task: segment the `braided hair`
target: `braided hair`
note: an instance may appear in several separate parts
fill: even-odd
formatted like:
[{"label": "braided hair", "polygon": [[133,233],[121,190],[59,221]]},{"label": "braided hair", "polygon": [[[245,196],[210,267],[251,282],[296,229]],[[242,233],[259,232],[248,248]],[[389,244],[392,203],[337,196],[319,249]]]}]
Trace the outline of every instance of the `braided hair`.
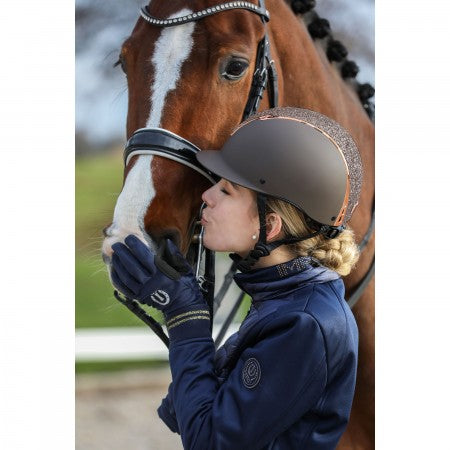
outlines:
[{"label": "braided hair", "polygon": [[[308,256],[313,258],[318,261],[321,265],[333,270],[342,276],[348,275],[359,259],[359,250],[354,238],[354,233],[348,227],[336,237],[332,239],[328,239],[321,235],[302,241],[291,244],[287,244],[287,250],[296,256]],[[267,213],[276,213],[282,218],[282,231],[285,237],[292,237],[303,236],[312,232],[306,224],[305,217],[302,212],[290,204],[282,200],[271,197],[267,197]]]}]

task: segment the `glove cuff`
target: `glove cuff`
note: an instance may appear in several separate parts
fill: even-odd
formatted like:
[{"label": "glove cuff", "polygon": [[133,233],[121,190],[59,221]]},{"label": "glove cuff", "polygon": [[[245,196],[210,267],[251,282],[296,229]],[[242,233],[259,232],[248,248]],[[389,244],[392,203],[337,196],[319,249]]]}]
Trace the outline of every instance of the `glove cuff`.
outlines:
[{"label": "glove cuff", "polygon": [[166,321],[167,329],[169,334],[170,342],[175,342],[196,337],[211,336],[210,323],[210,314],[206,304],[202,305],[192,305],[186,308],[181,308],[171,314],[166,316]]}]

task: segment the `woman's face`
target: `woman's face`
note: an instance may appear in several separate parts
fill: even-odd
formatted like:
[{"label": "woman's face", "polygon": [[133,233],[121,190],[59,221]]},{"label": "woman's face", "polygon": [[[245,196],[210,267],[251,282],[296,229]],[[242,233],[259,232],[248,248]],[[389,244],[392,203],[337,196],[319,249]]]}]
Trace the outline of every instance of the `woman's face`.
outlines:
[{"label": "woman's face", "polygon": [[[202,198],[206,204],[202,216],[202,224],[204,228],[203,243],[209,249],[214,251],[235,252],[245,257],[254,246],[259,236],[259,220],[256,202],[256,192],[228,181],[222,178],[218,183],[203,193]],[[256,234],[256,239],[251,238]]]}]

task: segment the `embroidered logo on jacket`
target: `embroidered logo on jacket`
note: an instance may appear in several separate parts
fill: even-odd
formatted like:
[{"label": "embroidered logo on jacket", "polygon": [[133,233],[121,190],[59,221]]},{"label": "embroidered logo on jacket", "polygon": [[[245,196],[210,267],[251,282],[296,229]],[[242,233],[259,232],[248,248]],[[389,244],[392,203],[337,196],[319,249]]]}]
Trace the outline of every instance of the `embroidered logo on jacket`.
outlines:
[{"label": "embroidered logo on jacket", "polygon": [[152,301],[159,304],[164,306],[168,304],[170,300],[169,294],[168,293],[164,291],[159,289],[160,290],[155,291],[150,297]]},{"label": "embroidered logo on jacket", "polygon": [[257,386],[260,380],[261,376],[261,368],[259,362],[254,358],[249,358],[245,363],[242,372],[242,379],[245,387],[251,389]]}]

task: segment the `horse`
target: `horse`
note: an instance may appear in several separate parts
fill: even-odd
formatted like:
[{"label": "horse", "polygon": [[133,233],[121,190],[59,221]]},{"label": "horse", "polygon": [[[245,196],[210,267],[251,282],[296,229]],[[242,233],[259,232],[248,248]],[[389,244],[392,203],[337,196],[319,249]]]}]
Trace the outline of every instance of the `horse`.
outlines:
[{"label": "horse", "polygon": [[[373,265],[374,255],[374,234],[366,234],[372,227],[374,197],[374,124],[371,119],[373,87],[356,81],[357,65],[347,58],[347,48],[333,38],[328,20],[318,16],[314,9],[315,0],[266,0],[265,6],[271,15],[268,22],[252,12],[262,2],[231,2],[222,11],[217,0],[152,0],[136,23],[131,34],[122,45],[118,62],[127,77],[128,93],[127,138],[142,127],[159,127],[181,136],[202,149],[220,149],[232,130],[241,122],[252,85],[257,57],[257,49],[266,32],[270,47],[270,57],[277,75],[278,101],[279,106],[295,106],[317,111],[334,119],[350,132],[360,150],[364,171],[364,180],[359,204],[350,222],[358,243],[364,240],[364,247],[356,269],[344,279],[347,292],[352,295]],[[164,238],[171,237],[186,256],[191,246],[192,231],[201,203],[201,194],[211,183],[197,172],[170,159],[158,156],[134,155],[125,167],[122,190],[116,204],[112,223],[105,227],[102,250],[105,262],[110,262],[111,245],[131,233],[141,236],[156,250]],[[366,278],[362,295],[353,308],[360,335],[357,381],[351,415],[347,428],[339,443],[338,449],[374,449],[374,278]],[[271,104],[265,92],[257,110],[267,109]],[[160,18],[157,24],[148,17]],[[201,18],[197,16],[198,11],[205,11]],[[180,17],[191,18],[178,23]]]}]

